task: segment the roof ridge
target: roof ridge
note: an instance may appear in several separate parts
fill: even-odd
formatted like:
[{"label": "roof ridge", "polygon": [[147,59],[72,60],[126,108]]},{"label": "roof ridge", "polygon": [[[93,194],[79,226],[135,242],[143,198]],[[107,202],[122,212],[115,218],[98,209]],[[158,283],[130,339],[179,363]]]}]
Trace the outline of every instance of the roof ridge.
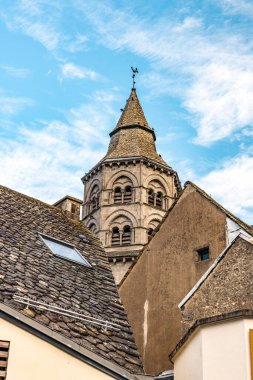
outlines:
[{"label": "roof ridge", "polygon": [[50,209],[56,213],[60,214],[65,217],[64,218],[77,227],[79,227],[83,232],[88,233],[89,237],[90,235],[94,238],[99,242],[101,241],[96,237],[92,235],[87,227],[80,221],[75,220],[70,218],[65,214],[63,210],[38,199],[25,194],[17,191],[5,186],[1,185],[0,186],[0,190],[2,189],[5,191],[11,192],[12,193],[19,197],[24,198],[31,202],[39,204]]},{"label": "roof ridge", "polygon": [[228,216],[231,218],[247,231],[248,233],[252,234],[253,232],[253,228],[229,211],[223,206],[218,202],[215,200],[208,194],[202,189],[194,183],[190,181],[186,181],[184,185],[185,188],[188,184],[189,184],[195,188],[198,191],[207,199],[215,205]]},{"label": "roof ridge", "polygon": [[135,266],[144,252],[147,247],[153,239],[164,223],[168,216],[174,208],[178,203],[178,202],[184,193],[188,184],[195,188],[198,191],[208,200],[218,207],[218,208],[228,216],[232,218],[234,221],[238,222],[243,229],[250,234],[253,234],[253,228],[252,228],[247,224],[240,219],[238,218],[226,209],[203,190],[191,181],[186,181],[182,190],[179,194],[177,198],[167,211],[158,225],[154,230],[150,238],[146,244],[144,245],[137,258],[130,266],[120,282],[118,286],[120,288],[123,284],[132,270]]}]

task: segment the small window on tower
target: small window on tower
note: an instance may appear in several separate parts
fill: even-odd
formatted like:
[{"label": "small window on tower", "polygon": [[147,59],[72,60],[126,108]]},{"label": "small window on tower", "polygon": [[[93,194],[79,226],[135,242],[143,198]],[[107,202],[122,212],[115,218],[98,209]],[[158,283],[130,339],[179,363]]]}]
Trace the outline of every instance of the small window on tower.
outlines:
[{"label": "small window on tower", "polygon": [[71,206],[71,213],[75,213],[77,211],[77,207],[76,204],[72,203]]},{"label": "small window on tower", "polygon": [[209,247],[205,247],[197,250],[198,256],[199,261],[204,261],[209,259],[210,257],[209,251]]}]

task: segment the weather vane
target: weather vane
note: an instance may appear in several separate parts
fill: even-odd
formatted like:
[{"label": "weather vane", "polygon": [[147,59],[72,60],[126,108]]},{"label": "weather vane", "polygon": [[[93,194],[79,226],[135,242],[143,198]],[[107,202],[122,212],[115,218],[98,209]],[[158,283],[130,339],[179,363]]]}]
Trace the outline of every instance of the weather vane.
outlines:
[{"label": "weather vane", "polygon": [[137,73],[139,73],[137,67],[134,68],[132,65],[131,69],[133,73],[132,75],[133,83],[133,89],[135,89],[135,84],[136,84],[135,80],[134,80]]}]

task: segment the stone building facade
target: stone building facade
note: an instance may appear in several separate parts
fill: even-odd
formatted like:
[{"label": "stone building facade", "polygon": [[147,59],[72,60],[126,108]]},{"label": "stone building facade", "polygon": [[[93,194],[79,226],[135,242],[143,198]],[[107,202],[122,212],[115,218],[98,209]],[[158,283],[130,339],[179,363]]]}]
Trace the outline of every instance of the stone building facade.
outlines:
[{"label": "stone building facade", "polygon": [[80,219],[80,212],[82,204],[83,203],[82,200],[76,198],[68,195],[65,196],[53,204],[53,206],[54,206],[63,210],[63,212],[70,218],[79,221]]},{"label": "stone building facade", "polygon": [[177,173],[168,165],[156,151],[154,130],[149,127],[136,93],[137,89],[133,88],[120,118],[116,126],[110,134],[110,142],[108,151],[104,158],[83,177],[84,189],[84,200],[82,220],[88,226],[90,230],[97,234],[104,246],[111,263],[116,282],[118,284],[131,264],[148,241],[149,236],[161,221],[166,212],[177,197],[180,190],[180,184]]},{"label": "stone building facade", "polygon": [[182,324],[185,334],[179,342],[169,356],[174,365],[175,380],[190,380],[194,379],[205,380],[232,380],[243,379],[248,380],[252,379],[253,361],[253,301],[252,297],[253,287],[252,277],[253,261],[253,239],[244,232],[235,238],[219,256],[215,262],[179,304],[182,315]]},{"label": "stone building facade", "polygon": [[253,239],[244,233],[235,239],[221,254],[218,261],[205,274],[205,275],[179,305],[182,316],[182,324],[184,332],[188,331],[196,321],[205,318],[210,318],[216,316],[221,316],[226,314],[244,310],[253,310],[253,283],[252,279],[253,259]]}]

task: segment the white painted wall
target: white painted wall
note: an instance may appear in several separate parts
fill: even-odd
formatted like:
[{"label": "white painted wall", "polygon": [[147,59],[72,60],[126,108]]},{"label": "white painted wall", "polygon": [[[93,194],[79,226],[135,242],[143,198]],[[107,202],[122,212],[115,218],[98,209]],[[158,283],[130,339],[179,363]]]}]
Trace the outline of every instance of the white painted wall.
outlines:
[{"label": "white painted wall", "polygon": [[174,360],[174,380],[203,380],[203,372],[202,374],[203,369],[201,364],[203,360],[202,359],[202,335],[197,330],[197,333],[192,335],[189,341],[185,344],[183,348]]},{"label": "white painted wall", "polygon": [[224,322],[200,327],[182,348],[174,359],[174,364],[175,380],[251,380],[250,352],[249,343],[249,330],[253,328],[253,319],[242,320],[224,321]]},{"label": "white painted wall", "polygon": [[227,230],[227,238],[228,246],[239,234],[243,234],[250,238],[251,237],[244,229],[231,219],[228,217],[226,218]]},{"label": "white painted wall", "polygon": [[93,380],[108,380],[113,378],[64,352],[48,343],[38,338],[18,327],[0,318],[0,339],[3,340],[10,341],[9,355],[7,373],[7,380],[62,380],[78,380],[82,379]]},{"label": "white painted wall", "polygon": [[250,380],[246,373],[246,351],[244,335],[244,324],[243,320],[236,320],[238,321],[228,322],[207,326],[201,329],[203,344],[203,380]]}]

